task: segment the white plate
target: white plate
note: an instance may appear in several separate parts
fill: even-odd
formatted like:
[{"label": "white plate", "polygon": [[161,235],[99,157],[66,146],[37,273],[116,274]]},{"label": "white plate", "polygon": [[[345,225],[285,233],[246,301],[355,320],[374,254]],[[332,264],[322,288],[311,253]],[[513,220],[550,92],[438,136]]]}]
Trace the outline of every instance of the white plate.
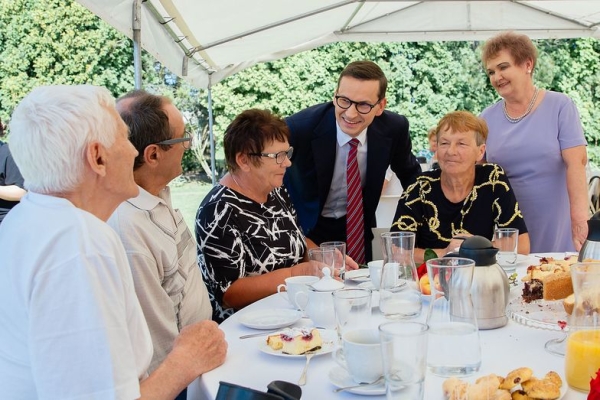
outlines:
[{"label": "white plate", "polygon": [[[349,374],[345,369],[340,366],[337,366],[329,371],[328,376],[330,382],[335,386],[339,388],[344,387],[352,386],[358,384],[353,381]],[[377,385],[361,387],[347,390],[347,392],[362,395],[382,395],[386,393],[385,382],[383,382]]]},{"label": "white plate", "polygon": [[[319,329],[323,343],[321,349],[315,351],[315,355],[321,355],[331,353],[335,349],[337,342],[337,333],[335,330],[323,329]],[[265,337],[258,342],[258,347],[261,352],[272,355],[287,358],[301,358],[305,359],[307,357],[304,355],[297,355],[285,354],[280,351],[282,350],[273,350],[267,343]]]},{"label": "white plate", "polygon": [[364,268],[360,269],[347,271],[345,273],[345,279],[351,280],[355,282],[366,282],[370,281],[369,273],[369,269]]},{"label": "white plate", "polygon": [[510,270],[513,272],[515,272],[511,270],[518,268],[527,267],[530,265],[535,265],[539,264],[539,258],[531,255],[527,255],[517,254],[517,259],[515,263],[515,264],[510,265],[510,264],[503,265],[505,264],[499,264],[505,269]]},{"label": "white plate", "polygon": [[276,329],[288,326],[293,324],[302,318],[302,313],[299,311],[287,309],[270,309],[266,310],[259,310],[246,313],[239,318],[241,324],[247,327],[255,329]]}]

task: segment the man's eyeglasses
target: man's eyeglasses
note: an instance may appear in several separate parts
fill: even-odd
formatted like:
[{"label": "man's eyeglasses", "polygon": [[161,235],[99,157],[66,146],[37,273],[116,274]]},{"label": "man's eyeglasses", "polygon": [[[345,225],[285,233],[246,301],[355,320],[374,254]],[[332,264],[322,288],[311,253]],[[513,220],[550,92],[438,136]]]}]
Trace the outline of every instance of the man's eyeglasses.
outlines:
[{"label": "man's eyeglasses", "polygon": [[249,155],[254,156],[267,157],[275,159],[275,160],[277,164],[282,164],[286,159],[291,159],[293,154],[293,147],[291,147],[286,151],[282,151],[275,153],[249,153]]},{"label": "man's eyeglasses", "polygon": [[357,111],[361,114],[367,114],[382,100],[378,100],[376,104],[372,104],[365,102],[357,102],[349,99],[343,96],[336,95],[334,97],[338,106],[343,109],[348,109],[354,104]]},{"label": "man's eyeglasses", "polygon": [[179,143],[183,143],[182,144],[185,150],[192,148],[191,147],[193,139],[192,133],[188,131],[185,131],[183,137],[181,138],[177,138],[165,140],[154,144],[159,145],[171,145]]}]

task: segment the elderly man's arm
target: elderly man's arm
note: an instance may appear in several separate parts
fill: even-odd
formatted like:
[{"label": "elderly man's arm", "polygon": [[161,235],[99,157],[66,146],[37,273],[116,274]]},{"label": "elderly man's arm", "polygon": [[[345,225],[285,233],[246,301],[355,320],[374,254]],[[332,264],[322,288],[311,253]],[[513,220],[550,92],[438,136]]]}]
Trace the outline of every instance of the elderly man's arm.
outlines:
[{"label": "elderly man's arm", "polygon": [[23,196],[27,193],[26,190],[16,185],[10,185],[8,186],[0,186],[0,199],[11,201],[20,201]]},{"label": "elderly man's arm", "polygon": [[195,379],[202,374],[223,364],[227,351],[227,343],[224,338],[224,334],[213,321],[202,321],[184,328],[176,339],[172,350],[162,364],[146,379],[140,383],[141,399],[161,399],[174,398]]},{"label": "elderly man's arm", "polygon": [[577,251],[580,250],[587,236],[588,229],[587,224],[589,217],[588,211],[587,186],[585,168],[587,161],[586,146],[576,146],[562,151],[562,157],[565,163],[567,169],[566,182],[570,205],[570,211],[573,242]]}]

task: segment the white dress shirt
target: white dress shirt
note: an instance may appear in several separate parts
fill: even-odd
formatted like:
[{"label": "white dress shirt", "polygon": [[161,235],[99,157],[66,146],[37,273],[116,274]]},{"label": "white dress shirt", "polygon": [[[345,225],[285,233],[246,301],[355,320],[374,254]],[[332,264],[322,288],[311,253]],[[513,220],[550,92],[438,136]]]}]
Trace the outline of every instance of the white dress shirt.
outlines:
[{"label": "white dress shirt", "polygon": [[[347,199],[347,161],[351,144],[349,143],[353,138],[342,131],[336,121],[337,140],[337,144],[334,171],[328,196],[321,215],[327,218],[340,218],[346,215]],[[361,187],[364,187],[366,177],[367,147],[367,128],[360,133],[356,138],[360,142],[357,152],[357,158],[361,179]]]}]

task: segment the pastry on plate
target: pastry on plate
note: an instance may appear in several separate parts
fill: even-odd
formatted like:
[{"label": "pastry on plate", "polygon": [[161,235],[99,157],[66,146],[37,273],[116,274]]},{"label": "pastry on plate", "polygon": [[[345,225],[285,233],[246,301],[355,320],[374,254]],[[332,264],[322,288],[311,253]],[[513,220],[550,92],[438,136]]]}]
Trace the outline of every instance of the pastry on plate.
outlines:
[{"label": "pastry on plate", "polygon": [[281,350],[283,354],[298,355],[304,354],[307,352],[317,350],[321,348],[323,343],[321,336],[318,330],[314,328],[294,328],[290,329],[287,329],[281,332],[271,335],[267,337],[267,344],[274,350]]}]

